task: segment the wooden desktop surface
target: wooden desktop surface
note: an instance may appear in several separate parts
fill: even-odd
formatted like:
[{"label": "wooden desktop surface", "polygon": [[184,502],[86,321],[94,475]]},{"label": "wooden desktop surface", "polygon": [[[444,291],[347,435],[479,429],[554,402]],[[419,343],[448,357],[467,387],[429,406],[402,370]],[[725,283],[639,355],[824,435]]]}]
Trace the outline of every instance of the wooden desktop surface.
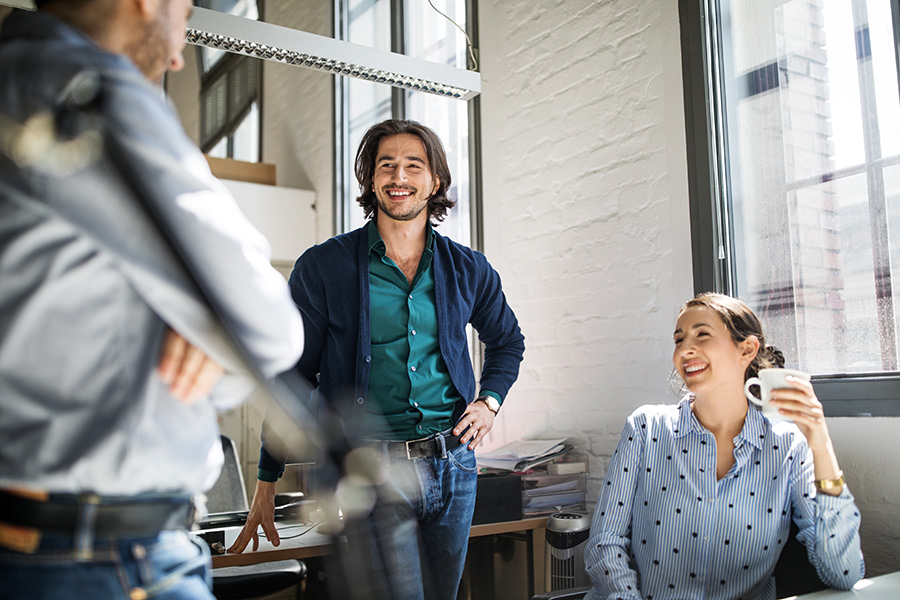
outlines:
[{"label": "wooden desktop surface", "polygon": [[[333,538],[318,532],[315,526],[278,523],[279,532],[282,538],[279,546],[275,547],[269,541],[261,537],[258,551],[252,551],[252,542],[242,554],[227,553],[222,555],[213,555],[212,562],[214,568],[247,565],[280,560],[315,558],[333,553]],[[474,525],[470,531],[470,538],[518,532],[532,532],[546,527],[547,516],[512,521]],[[240,531],[239,527],[222,528],[225,533],[225,548],[229,547],[235,540]]]}]

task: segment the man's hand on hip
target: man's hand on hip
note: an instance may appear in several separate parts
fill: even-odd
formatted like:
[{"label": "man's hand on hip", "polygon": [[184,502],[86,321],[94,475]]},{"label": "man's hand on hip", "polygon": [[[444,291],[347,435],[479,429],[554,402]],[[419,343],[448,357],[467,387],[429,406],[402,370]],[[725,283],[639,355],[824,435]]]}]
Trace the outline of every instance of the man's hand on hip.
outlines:
[{"label": "man's hand on hip", "polygon": [[186,404],[190,404],[209,395],[223,374],[222,367],[205,355],[201,350],[190,344],[174,330],[169,329],[166,334],[160,359],[157,368],[157,372],[162,381],[168,385],[171,395]]},{"label": "man's hand on hip", "polygon": [[274,521],[276,483],[257,480],[256,487],[247,519],[240,533],[234,543],[228,548],[227,552],[242,553],[252,538],[253,542],[253,551],[257,551],[259,544],[258,528],[261,524],[266,537],[273,546],[280,546],[280,539]]},{"label": "man's hand on hip", "polygon": [[468,443],[470,451],[474,449],[492,429],[495,415],[484,402],[477,401],[468,404],[464,413],[452,431],[453,434],[460,436],[460,441],[464,444]]}]

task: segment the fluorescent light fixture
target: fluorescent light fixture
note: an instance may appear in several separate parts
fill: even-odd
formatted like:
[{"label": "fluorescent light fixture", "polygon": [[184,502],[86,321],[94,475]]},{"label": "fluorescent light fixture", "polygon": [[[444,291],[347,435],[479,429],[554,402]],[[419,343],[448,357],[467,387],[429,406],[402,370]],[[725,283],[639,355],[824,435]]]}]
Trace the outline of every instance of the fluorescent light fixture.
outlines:
[{"label": "fluorescent light fixture", "polygon": [[[386,84],[391,86],[465,100],[478,96],[482,87],[480,73],[395,53],[359,45],[276,25],[235,16],[195,6],[187,28],[186,41],[191,44],[219,49],[278,62]],[[34,9],[33,0],[0,0],[0,4],[27,9]]]},{"label": "fluorescent light fixture", "polygon": [[465,100],[472,98],[480,93],[481,85],[480,73],[355,44],[259,21],[239,17],[195,6],[188,24],[186,40],[189,43],[279,62],[386,84],[397,87]]}]

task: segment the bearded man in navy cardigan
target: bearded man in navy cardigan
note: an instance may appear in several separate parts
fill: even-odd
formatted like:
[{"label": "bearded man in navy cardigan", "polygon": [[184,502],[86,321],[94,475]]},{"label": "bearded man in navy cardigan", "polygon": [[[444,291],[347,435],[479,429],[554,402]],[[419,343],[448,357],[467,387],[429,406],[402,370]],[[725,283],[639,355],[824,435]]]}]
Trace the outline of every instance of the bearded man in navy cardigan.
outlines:
[{"label": "bearded man in navy cardigan", "polygon": [[[446,196],[452,182],[443,146],[433,130],[411,121],[388,120],[371,128],[360,143],[355,166],[361,194],[357,199],[369,221],[361,228],[312,247],[297,260],[289,282],[293,297],[303,316],[306,340],[297,369],[317,390],[319,400],[338,418],[354,446],[346,464],[378,464],[376,471],[383,473],[374,504],[351,500],[367,494],[338,494],[354,570],[354,582],[344,581],[340,593],[362,598],[456,598],[464,564],[476,493],[476,462],[473,450],[491,429],[505,396],[516,379],[524,351],[524,338],[503,293],[499,276],[482,254],[442,236],[433,230],[456,203]],[[268,446],[264,435],[257,486],[247,524],[230,551],[242,551],[252,538],[257,549],[257,525],[276,546],[279,540],[273,521],[275,484],[284,467],[284,458]],[[473,325],[485,347],[478,392],[468,349],[467,324]]]}]

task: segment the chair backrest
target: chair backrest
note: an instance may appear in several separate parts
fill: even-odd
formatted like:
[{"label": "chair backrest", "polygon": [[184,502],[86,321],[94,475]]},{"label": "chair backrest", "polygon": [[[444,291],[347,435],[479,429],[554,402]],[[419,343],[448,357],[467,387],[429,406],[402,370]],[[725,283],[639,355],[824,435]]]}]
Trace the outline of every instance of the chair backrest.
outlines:
[{"label": "chair backrest", "polygon": [[207,509],[210,514],[247,510],[249,506],[241,467],[235,444],[229,437],[222,435],[221,440],[224,457],[224,462],[221,474],[211,490],[207,494]]},{"label": "chair backrest", "polygon": [[797,538],[799,527],[792,520],[790,532],[774,571],[776,583],[776,598],[785,598],[826,589],[827,587],[819,578],[815,569],[809,561],[807,549]]}]

